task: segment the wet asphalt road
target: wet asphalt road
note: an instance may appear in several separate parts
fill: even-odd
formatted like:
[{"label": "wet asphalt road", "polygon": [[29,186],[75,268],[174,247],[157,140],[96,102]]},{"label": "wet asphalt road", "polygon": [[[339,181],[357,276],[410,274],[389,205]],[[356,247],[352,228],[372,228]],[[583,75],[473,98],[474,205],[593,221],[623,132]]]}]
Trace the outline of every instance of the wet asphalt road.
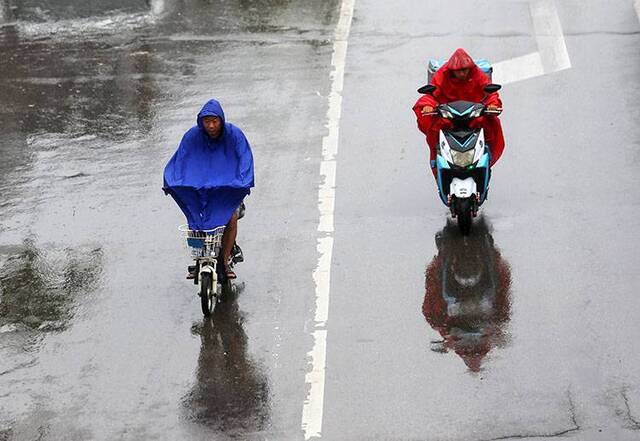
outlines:
[{"label": "wet asphalt road", "polygon": [[[0,2],[0,91],[0,440],[239,439],[299,440],[314,299],[320,153],[325,126],[333,33],[339,2],[222,1],[84,2]],[[497,62],[536,50],[526,2],[384,2],[357,0],[347,58],[336,191],[335,233],[328,335],[323,440],[476,440],[562,437],[580,440],[640,440],[640,350],[637,327],[640,305],[638,207],[640,63],[640,26],[631,1],[556,2],[573,68],[506,86],[502,92],[507,150],[494,172],[491,194],[471,238],[462,239],[447,219],[426,166],[423,142],[410,111],[429,56],[446,57],[458,46]],[[241,126],[254,146],[257,184],[239,231],[247,262],[238,267],[241,291],[210,320],[202,320],[194,287],[183,278],[189,258],[175,227],[183,221],[178,209],[160,190],[162,168],[202,104],[213,95],[222,101],[229,120]]]}]

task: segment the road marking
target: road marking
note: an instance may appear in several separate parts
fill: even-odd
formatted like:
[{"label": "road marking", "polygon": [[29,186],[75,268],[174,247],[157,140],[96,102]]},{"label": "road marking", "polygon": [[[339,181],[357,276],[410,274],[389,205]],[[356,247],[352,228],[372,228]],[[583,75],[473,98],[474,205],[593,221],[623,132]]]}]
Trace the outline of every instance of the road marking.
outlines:
[{"label": "road marking", "polygon": [[571,65],[565,42],[564,34],[556,6],[555,0],[538,0],[530,3],[530,11],[539,51],[546,73],[556,72],[562,70],[570,68]]},{"label": "road marking", "polygon": [[[536,0],[529,3],[529,7],[533,25],[538,51],[527,55],[495,63],[493,81],[500,84],[507,84],[571,68],[571,65],[560,20],[554,0]],[[637,5],[640,0],[635,0]]]},{"label": "road marking", "polygon": [[340,16],[335,32],[332,59],[331,88],[328,101],[327,122],[328,133],[322,140],[322,158],[320,166],[321,181],[318,192],[318,205],[320,213],[318,228],[317,249],[319,255],[318,264],[313,273],[315,285],[316,302],[312,335],[314,341],[312,350],[307,354],[311,364],[311,370],[305,375],[305,382],[309,391],[303,406],[301,426],[306,440],[321,437],[323,417],[326,361],[327,325],[329,309],[331,268],[334,234],[335,189],[339,131],[346,56],[349,36],[353,15],[355,0],[342,0]]},{"label": "road marking", "polygon": [[2,24],[6,21],[8,21],[8,17],[10,17],[10,6],[7,4],[5,4],[4,0],[0,0],[0,24]]},{"label": "road marking", "polygon": [[154,15],[161,15],[165,10],[166,9],[165,0],[151,0],[150,3],[151,9],[151,13]]},{"label": "road marking", "polygon": [[522,56],[493,64],[494,71],[492,81],[498,84],[506,84],[539,76],[544,75],[544,69],[541,57],[539,51]]},{"label": "road marking", "polygon": [[639,20],[640,22],[640,0],[635,0],[634,3],[634,7]]}]

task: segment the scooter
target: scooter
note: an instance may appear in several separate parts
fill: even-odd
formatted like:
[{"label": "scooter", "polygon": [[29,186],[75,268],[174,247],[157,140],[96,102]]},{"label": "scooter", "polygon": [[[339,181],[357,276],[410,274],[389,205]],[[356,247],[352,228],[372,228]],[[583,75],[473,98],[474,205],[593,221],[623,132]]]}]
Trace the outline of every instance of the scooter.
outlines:
[{"label": "scooter", "polygon": [[[431,115],[450,120],[453,124],[453,128],[440,131],[436,159],[437,181],[440,199],[450,209],[452,217],[457,219],[459,229],[464,236],[470,233],[472,218],[477,216],[479,208],[487,198],[491,173],[490,166],[490,150],[485,141],[484,130],[470,128],[471,121],[484,115],[499,115],[502,109],[490,110],[485,104],[466,101],[456,101],[438,105]],[[429,84],[417,89],[420,94],[432,94],[436,90],[435,86]],[[483,89],[487,95],[501,89],[501,85],[489,84]]]}]

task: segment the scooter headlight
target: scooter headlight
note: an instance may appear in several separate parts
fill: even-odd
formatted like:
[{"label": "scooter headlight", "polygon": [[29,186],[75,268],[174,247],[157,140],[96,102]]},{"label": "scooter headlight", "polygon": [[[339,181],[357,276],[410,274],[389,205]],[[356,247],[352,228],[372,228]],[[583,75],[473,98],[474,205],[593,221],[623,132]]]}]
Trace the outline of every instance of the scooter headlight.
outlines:
[{"label": "scooter headlight", "polygon": [[476,118],[481,116],[482,112],[482,108],[480,107],[472,111],[470,115],[471,118]]},{"label": "scooter headlight", "polygon": [[473,164],[475,153],[475,149],[472,149],[464,152],[454,151],[456,150],[451,150],[452,157],[454,165],[461,167],[466,167]]},{"label": "scooter headlight", "polygon": [[439,110],[442,117],[448,119],[453,119],[454,117],[452,113],[447,109],[443,107],[440,107]]}]

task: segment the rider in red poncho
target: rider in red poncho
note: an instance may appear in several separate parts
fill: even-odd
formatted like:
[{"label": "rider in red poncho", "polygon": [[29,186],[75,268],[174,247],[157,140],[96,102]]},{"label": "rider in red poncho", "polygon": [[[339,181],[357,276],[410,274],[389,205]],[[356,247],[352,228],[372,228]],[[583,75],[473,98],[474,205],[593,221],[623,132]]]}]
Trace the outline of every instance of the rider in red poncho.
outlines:
[{"label": "rider in red poncho", "polygon": [[[498,110],[503,106],[498,93],[492,93],[487,96],[483,89],[491,80],[482,72],[464,49],[458,48],[448,60],[435,74],[432,79],[432,83],[436,88],[432,95],[423,95],[412,108],[416,115],[418,127],[426,136],[430,151],[430,156],[432,171],[436,176],[435,167],[436,149],[439,138],[439,130],[452,127],[452,122],[432,114],[434,110],[439,104],[460,100],[485,103],[490,110]],[[504,140],[500,120],[494,116],[483,116],[473,120],[469,126],[473,128],[484,128],[486,141],[491,151],[491,167],[495,164],[500,157],[504,149]]]}]

